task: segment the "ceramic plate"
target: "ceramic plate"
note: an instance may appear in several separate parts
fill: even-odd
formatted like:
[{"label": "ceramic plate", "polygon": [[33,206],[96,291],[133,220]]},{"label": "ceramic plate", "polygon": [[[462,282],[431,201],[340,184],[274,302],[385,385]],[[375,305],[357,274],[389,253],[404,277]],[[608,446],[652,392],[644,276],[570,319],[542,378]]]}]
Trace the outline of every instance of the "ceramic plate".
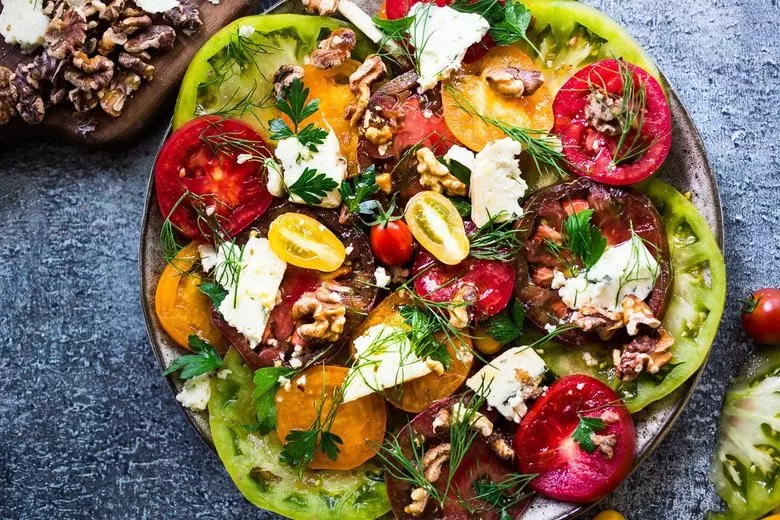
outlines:
[{"label": "ceramic plate", "polygon": [[[722,209],[715,177],[696,127],[673,89],[667,85],[673,120],[673,132],[672,149],[658,176],[684,193],[690,192],[692,201],[708,222],[722,250],[723,247],[723,230]],[[141,301],[152,348],[162,370],[183,353],[162,329],[154,310],[154,297],[157,281],[165,265],[159,241],[159,234],[163,219],[158,206],[153,173],[150,173],[140,240],[139,260],[141,287]],[[649,406],[634,416],[637,432],[637,453],[635,467],[642,463],[664,438],[686,405],[700,377],[701,369],[691,379],[667,397]],[[576,518],[594,505],[580,506],[558,502],[539,497],[535,499],[522,518],[537,520],[560,520]],[[194,412],[182,407],[184,414],[206,443],[213,449],[207,414]],[[292,10],[290,0],[269,8],[267,12],[288,12]],[[371,0],[359,2],[369,13],[378,9]],[[174,393],[178,392],[178,381],[169,376],[168,383]]]}]

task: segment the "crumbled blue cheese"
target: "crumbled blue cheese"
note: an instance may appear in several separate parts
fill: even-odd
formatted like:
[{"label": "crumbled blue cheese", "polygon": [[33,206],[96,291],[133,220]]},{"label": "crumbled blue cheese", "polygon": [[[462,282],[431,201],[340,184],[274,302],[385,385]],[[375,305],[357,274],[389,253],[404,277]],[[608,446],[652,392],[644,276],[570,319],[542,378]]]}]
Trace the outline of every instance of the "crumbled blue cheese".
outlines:
[{"label": "crumbled blue cheese", "polygon": [[265,169],[266,167],[267,188],[270,194],[280,198],[285,196],[287,192],[282,173],[281,168],[275,160],[269,158],[264,163]]},{"label": "crumbled blue cheese", "polygon": [[135,0],[136,5],[148,13],[162,13],[179,6],[179,2],[176,0]]},{"label": "crumbled blue cheese", "polygon": [[391,278],[387,273],[384,267],[380,266],[375,269],[374,274],[375,281],[377,286],[381,288],[385,288],[390,284]]},{"label": "crumbled blue cheese", "polygon": [[183,406],[195,411],[202,411],[207,408],[211,393],[210,388],[210,384],[213,376],[213,372],[209,372],[185,381],[180,391],[176,396],[176,400],[180,402]]},{"label": "crumbled blue cheese", "polygon": [[404,328],[380,324],[369,328],[364,334],[354,340],[355,356],[355,364],[347,375],[343,402],[349,402],[368,395],[394,387],[404,382],[423,377],[433,371],[432,362],[418,358]]},{"label": "crumbled blue cheese", "polygon": [[414,5],[409,13],[414,19],[408,31],[410,42],[414,48],[418,63],[418,92],[422,93],[436,86],[438,82],[449,77],[451,73],[459,68],[468,48],[481,41],[490,28],[489,22],[477,13],[464,13],[448,7],[440,7],[430,3],[421,2]]},{"label": "crumbled blue cheese", "polygon": [[475,157],[470,184],[470,192],[472,208],[471,214],[472,220],[477,226],[483,227],[493,216],[497,222],[509,220],[522,216],[523,212],[519,201],[526,193],[527,185],[522,176],[517,157],[522,151],[522,144],[512,139],[507,137],[502,139],[489,142]]},{"label": "crumbled blue cheese", "polygon": [[539,386],[546,369],[546,365],[540,356],[532,349],[528,347],[522,346],[509,349],[494,359],[465,382],[467,386],[486,399],[487,404],[495,409],[509,420],[519,423],[527,411],[526,401],[539,395],[540,391]]},{"label": "crumbled blue cheese", "polygon": [[204,271],[209,272],[214,269],[215,280],[228,292],[218,309],[226,321],[240,332],[248,339],[251,348],[255,348],[262,338],[269,315],[277,303],[279,288],[288,265],[276,255],[265,238],[251,237],[243,247],[227,242],[220,245],[218,251],[207,245],[198,246]]},{"label": "crumbled blue cheese", "polygon": [[255,29],[254,26],[248,25],[240,25],[238,30],[238,34],[240,37],[247,38],[251,36],[255,33]]},{"label": "crumbled blue cheese", "polygon": [[[338,139],[333,132],[329,132],[323,143],[317,146],[317,150],[313,151],[301,144],[297,137],[292,137],[280,140],[275,151],[275,155],[281,164],[283,184],[288,187],[292,186],[301,176],[306,169],[311,169],[331,178],[337,185],[323,197],[318,206],[328,208],[338,207],[341,203],[341,197],[339,188],[346,175],[347,169],[347,162],[341,153]],[[304,204],[303,199],[296,195],[290,193],[290,201],[297,203]]]},{"label": "crumbled blue cheese", "polygon": [[619,310],[621,299],[630,294],[635,296],[640,300],[644,300],[652,291],[659,273],[658,263],[639,236],[633,233],[631,239],[613,247],[608,247],[599,260],[587,271],[582,271],[575,277],[567,278],[559,271],[555,270],[551,287],[558,290],[558,294],[570,309],[578,309],[587,303],[614,312]]},{"label": "crumbled blue cheese", "polygon": [[40,0],[2,0],[3,11],[0,15],[0,33],[8,44],[15,44],[20,46],[24,52],[28,53],[33,51],[44,43],[44,33],[50,21],[48,17],[42,12],[44,2]]},{"label": "crumbled blue cheese", "polygon": [[468,169],[474,171],[475,154],[470,150],[459,145],[452,145],[443,157],[445,164],[449,166],[452,160],[459,163]]}]

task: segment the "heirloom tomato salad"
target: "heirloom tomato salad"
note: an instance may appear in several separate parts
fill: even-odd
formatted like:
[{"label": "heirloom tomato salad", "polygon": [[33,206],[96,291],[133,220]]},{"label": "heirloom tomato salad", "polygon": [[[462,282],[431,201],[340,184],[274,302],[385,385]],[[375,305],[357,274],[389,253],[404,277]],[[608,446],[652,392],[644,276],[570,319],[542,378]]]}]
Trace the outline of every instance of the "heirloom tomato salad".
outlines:
[{"label": "heirloom tomato salad", "polygon": [[184,351],[170,366],[182,405],[207,415],[215,449],[238,488],[254,504],[292,518],[521,519],[535,495],[577,504],[595,502],[611,492],[633,469],[637,448],[634,414],[677,389],[702,366],[716,332],[724,303],[725,268],[713,233],[687,196],[654,177],[670,151],[673,136],[668,94],[653,62],[624,30],[600,11],[570,0],[388,0],[373,17],[348,0],[307,0],[308,15],[280,14],[243,18],[222,29],[196,54],[181,85],[171,134],[157,156],[154,184],[162,216],[161,249],[167,263],[156,290],[157,322]]}]

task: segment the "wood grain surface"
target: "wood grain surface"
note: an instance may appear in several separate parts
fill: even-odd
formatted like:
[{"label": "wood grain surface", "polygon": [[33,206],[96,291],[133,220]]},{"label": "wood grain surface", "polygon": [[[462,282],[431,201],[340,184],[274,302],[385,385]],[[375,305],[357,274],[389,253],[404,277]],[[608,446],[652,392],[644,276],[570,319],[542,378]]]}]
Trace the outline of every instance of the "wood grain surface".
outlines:
[{"label": "wood grain surface", "polygon": [[[225,25],[236,18],[249,14],[268,4],[268,0],[222,0],[216,6],[204,0],[200,3],[202,26],[190,36],[177,31],[177,40],[173,50],[155,55],[151,61],[156,69],[154,81],[143,83],[140,89],[127,102],[121,116],[114,118],[102,112],[99,107],[86,114],[76,114],[70,104],[66,102],[47,111],[44,121],[37,125],[29,125],[17,116],[5,125],[0,125],[0,149],[6,142],[36,136],[43,136],[57,138],[80,144],[103,147],[136,139],[147,125],[161,117],[170,115],[169,105],[173,100],[180,81],[192,57],[208,38]],[[32,60],[32,56],[23,54],[17,46],[8,45],[0,36],[0,64],[13,70],[19,62]],[[87,122],[95,122],[95,131],[84,133],[78,129]]]}]

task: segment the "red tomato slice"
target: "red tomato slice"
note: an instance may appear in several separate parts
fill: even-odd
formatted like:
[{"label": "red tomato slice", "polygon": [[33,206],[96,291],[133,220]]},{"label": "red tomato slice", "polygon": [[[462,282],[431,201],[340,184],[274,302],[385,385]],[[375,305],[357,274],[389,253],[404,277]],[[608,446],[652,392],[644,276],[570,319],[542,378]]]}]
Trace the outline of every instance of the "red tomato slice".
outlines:
[{"label": "red tomato slice", "polygon": [[[530,484],[537,492],[558,500],[579,503],[595,501],[605,496],[615,489],[631,471],[636,448],[636,435],[630,414],[612,389],[594,378],[583,375],[571,375],[558,380],[536,401],[517,429],[514,440],[517,463],[522,474],[539,474]],[[608,457],[598,449],[589,454],[571,437],[580,422],[580,416],[603,419],[603,429],[595,433],[604,436],[614,436],[615,440],[612,457]]]},{"label": "red tomato slice", "polygon": [[[387,19],[393,20],[405,17],[409,12],[412,6],[424,0],[387,0],[385,4],[385,12]],[[467,64],[471,63],[482,57],[492,48],[496,46],[491,36],[487,33],[481,41],[469,48],[464,58],[463,62]],[[452,4],[454,0],[433,0],[437,6],[442,7]],[[502,4],[504,0],[500,0]]]},{"label": "red tomato slice", "polygon": [[[169,216],[172,223],[180,232],[192,239],[209,239],[212,231],[197,218],[212,207],[217,220],[224,231],[230,236],[238,234],[266,211],[272,200],[263,181],[261,161],[248,161],[239,164],[238,155],[251,151],[253,156],[270,157],[271,153],[262,138],[247,124],[237,120],[209,116],[192,120],[172,134],[162,148],[155,165],[155,182],[162,216]],[[227,136],[230,142],[242,142],[241,150],[226,144],[215,148],[215,143],[224,143]]]},{"label": "red tomato slice", "polygon": [[437,155],[444,155],[452,144],[459,143],[450,131],[445,122],[439,99],[434,103],[421,102],[421,97],[417,95],[411,95],[400,106],[399,112],[404,115],[400,125],[394,132],[392,152],[395,157],[400,157],[405,149],[412,146],[430,147]]},{"label": "red tomato slice", "polygon": [[[566,82],[557,94],[553,106],[555,121],[553,132],[560,137],[569,169],[574,173],[611,185],[623,185],[636,183],[648,177],[658,170],[668,155],[671,148],[672,129],[671,112],[661,85],[643,69],[627,62],[611,59],[598,62],[582,69]],[[595,92],[607,93],[615,99],[624,95],[624,79],[630,74],[633,78],[634,92],[644,91],[644,110],[636,110],[634,129],[629,131],[620,145],[620,135],[609,135],[595,128],[584,114]],[[635,104],[639,104],[639,94],[634,94]]]},{"label": "red tomato slice", "polygon": [[[414,289],[417,294],[436,302],[450,302],[464,285],[471,284],[477,288],[478,294],[477,300],[472,308],[477,319],[489,317],[503,310],[508,304],[512,296],[515,282],[515,271],[511,263],[494,260],[476,259],[470,256],[458,264],[452,266],[441,263],[426,251],[422,249],[416,254],[413,265]],[[465,222],[467,232],[472,232],[476,229],[471,222]]]}]

